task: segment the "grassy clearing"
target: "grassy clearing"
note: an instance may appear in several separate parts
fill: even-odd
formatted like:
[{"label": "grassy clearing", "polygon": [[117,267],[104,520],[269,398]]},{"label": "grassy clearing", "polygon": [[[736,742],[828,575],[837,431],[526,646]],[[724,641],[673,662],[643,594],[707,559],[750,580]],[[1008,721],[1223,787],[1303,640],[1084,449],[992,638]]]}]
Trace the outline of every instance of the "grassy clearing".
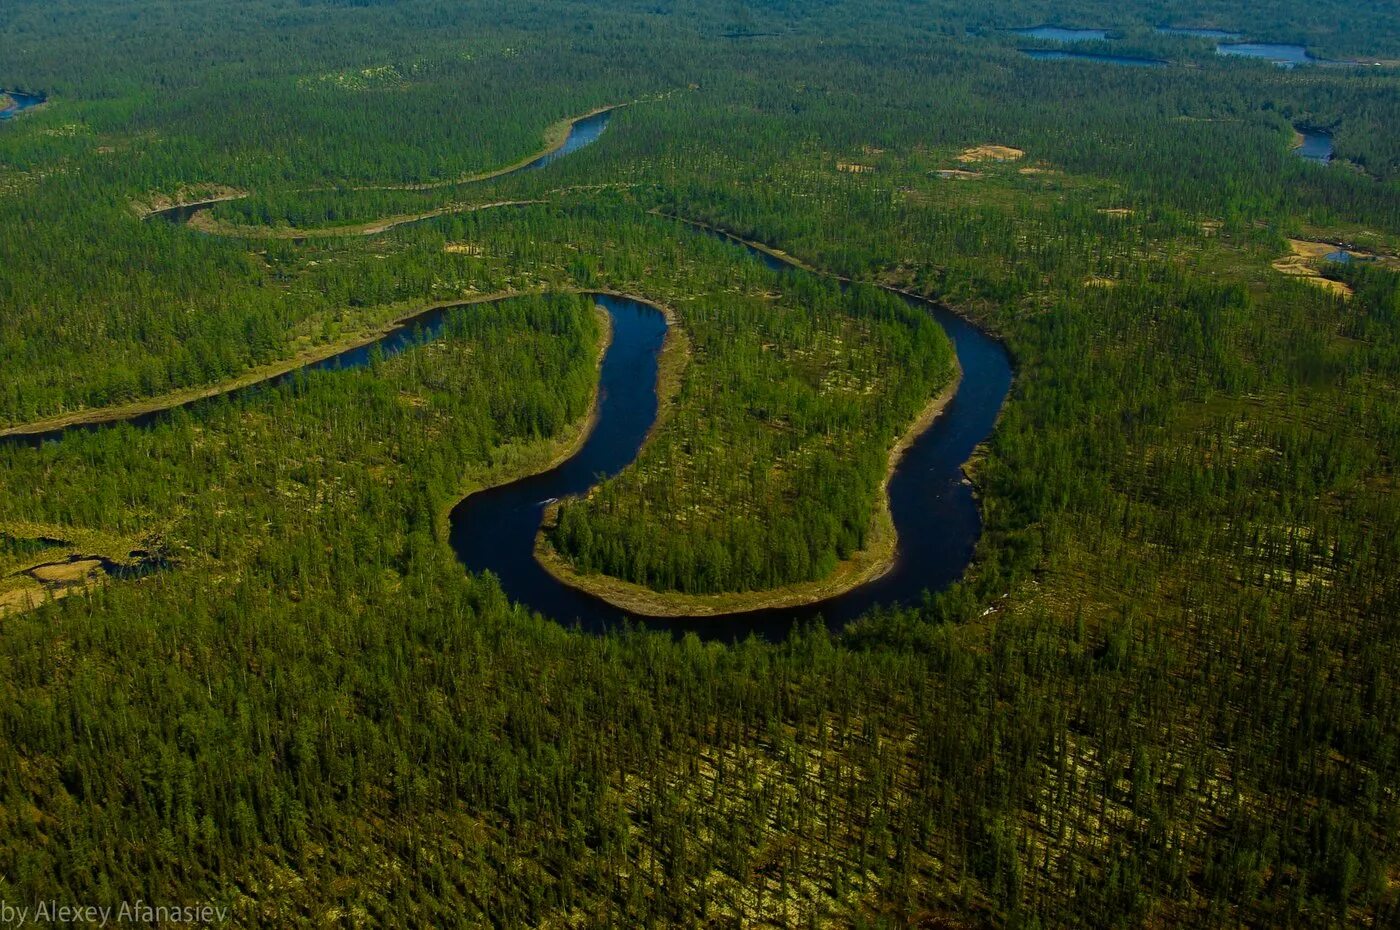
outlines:
[{"label": "grassy clearing", "polygon": [[1289,239],[1291,253],[1287,256],[1277,259],[1271,263],[1273,269],[1288,276],[1302,278],[1310,283],[1344,297],[1352,297],[1352,289],[1344,282],[1327,278],[1322,275],[1320,268],[1325,256],[1338,250],[1336,246],[1326,243],[1293,239]]},{"label": "grassy clearing", "polygon": [[538,200],[506,200],[479,204],[454,204],[425,212],[404,214],[361,223],[309,228],[259,226],[231,223],[214,217],[206,211],[195,214],[188,222],[189,227],[206,234],[248,239],[304,239],[378,235],[400,226],[443,216],[514,206],[543,203]]},{"label": "grassy clearing", "polygon": [[0,521],[0,617],[25,612],[53,600],[88,592],[105,584],[108,579],[103,563],[133,566],[142,559],[152,544],[150,540],[79,527],[21,521]]},{"label": "grassy clearing", "polygon": [[989,161],[1016,161],[1026,156],[1023,150],[1009,146],[994,144],[983,144],[968,148],[958,155],[957,160],[964,163],[975,163]]}]

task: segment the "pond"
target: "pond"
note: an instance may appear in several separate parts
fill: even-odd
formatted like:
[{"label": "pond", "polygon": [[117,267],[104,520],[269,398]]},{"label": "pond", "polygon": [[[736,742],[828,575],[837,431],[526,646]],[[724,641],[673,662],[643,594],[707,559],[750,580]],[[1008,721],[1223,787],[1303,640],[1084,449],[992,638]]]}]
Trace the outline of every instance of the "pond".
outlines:
[{"label": "pond", "polygon": [[1159,26],[1154,29],[1159,34],[1182,36],[1218,40],[1237,40],[1243,38],[1245,34],[1225,30],[1209,28],[1168,26]]},{"label": "pond", "polygon": [[1302,65],[1321,63],[1326,60],[1313,57],[1304,46],[1288,44],[1256,43],[1223,43],[1216,46],[1217,54],[1225,56],[1254,58],[1269,61],[1280,67],[1292,68]]},{"label": "pond", "polygon": [[1049,41],[1068,42],[1093,41],[1106,41],[1109,35],[1108,30],[1087,28],[1071,28],[1046,25],[1014,29],[1008,30],[1018,35]]},{"label": "pond", "polygon": [[1098,53],[1079,52],[1062,50],[1022,48],[1020,52],[1034,59],[1047,61],[1068,60],[1142,68],[1154,68],[1167,66],[1168,62],[1158,59]]},{"label": "pond", "polygon": [[1295,126],[1301,140],[1294,150],[1298,155],[1310,161],[1325,165],[1330,164],[1334,156],[1334,146],[1332,133],[1324,130]]},{"label": "pond", "polygon": [[28,110],[38,106],[46,101],[47,97],[42,94],[33,94],[15,90],[0,90],[0,99],[7,97],[11,102],[0,110],[0,120],[7,120],[19,115]]}]

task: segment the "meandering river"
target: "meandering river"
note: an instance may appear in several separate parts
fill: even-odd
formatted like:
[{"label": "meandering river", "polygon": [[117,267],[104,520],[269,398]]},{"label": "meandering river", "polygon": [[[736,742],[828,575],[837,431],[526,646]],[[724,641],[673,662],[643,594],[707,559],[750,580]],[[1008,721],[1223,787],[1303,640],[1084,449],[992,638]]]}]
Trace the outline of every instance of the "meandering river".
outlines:
[{"label": "meandering river", "polygon": [[[926,590],[938,591],[961,577],[969,563],[982,528],[974,493],[961,468],[992,429],[1011,385],[1012,367],[1005,347],[944,306],[909,295],[901,295],[915,307],[934,316],[952,341],[963,371],[957,393],[929,429],[919,436],[902,457],[889,484],[891,511],[899,539],[895,564],[887,574],[835,597],[809,605],[694,618],[630,617],[634,622],[680,635],[692,631],[703,638],[732,640],[755,634],[770,639],[783,639],[795,624],[818,618],[837,629],[878,605],[915,604]],[[509,598],[568,625],[599,632],[626,621],[623,610],[555,579],[536,560],[533,547],[546,507],[556,499],[584,493],[603,478],[615,475],[635,459],[657,413],[657,357],[666,332],[666,322],[657,310],[626,298],[599,296],[613,323],[613,340],[603,359],[596,425],[578,453],[551,471],[473,494],[457,505],[450,514],[450,541],[455,552],[468,570],[493,572]],[[812,273],[723,233],[710,232],[734,242],[755,259],[784,274]]]},{"label": "meandering river", "polygon": [[401,321],[383,335],[363,345],[348,348],[333,355],[247,385],[153,410],[96,422],[82,422],[34,431],[0,434],[0,445],[37,447],[81,433],[91,432],[123,424],[141,428],[152,426],[168,418],[176,411],[196,412],[211,405],[246,396],[285,384],[307,372],[360,368],[366,366],[376,354],[388,358],[436,339],[442,332],[449,314],[456,310],[476,305],[470,301],[435,307]]},{"label": "meandering river", "polygon": [[[524,172],[542,169],[562,158],[598,141],[609,125],[613,108],[608,108],[573,120],[563,142],[526,163],[514,168],[487,175],[478,180],[493,180]],[[212,198],[151,211],[146,215],[151,218],[160,218],[176,224],[185,224],[197,214],[229,200],[241,199],[241,195]],[[452,186],[456,183],[466,184],[470,181],[448,183],[441,186]]]},{"label": "meandering river", "polygon": [[[945,307],[913,295],[901,295],[915,307],[934,316],[953,342],[963,374],[956,393],[933,424],[910,445],[895,469],[888,488],[892,516],[899,538],[895,564],[885,575],[816,604],[697,618],[626,617],[621,609],[554,579],[535,559],[534,544],[546,507],[557,499],[584,493],[602,479],[616,474],[634,461],[657,415],[657,367],[668,324],[659,310],[637,300],[604,294],[593,295],[612,320],[612,339],[601,363],[598,403],[592,428],[576,454],[546,472],[470,495],[450,511],[450,545],[468,571],[494,573],[509,598],[564,624],[599,632],[629,621],[678,634],[692,631],[705,638],[732,640],[755,634],[771,639],[783,639],[795,624],[819,618],[836,629],[878,605],[914,604],[926,590],[940,590],[964,574],[982,529],[974,492],[961,471],[977,446],[990,435],[1011,383],[1012,367],[1006,348]],[[0,436],[0,445],[37,446],[120,422],[141,428],[158,422],[177,409],[188,409],[276,386],[307,371],[364,367],[376,353],[386,358],[439,337],[450,313],[466,310],[462,304],[426,310],[370,343],[233,391],[118,420]],[[534,170],[597,140],[607,126],[607,111],[576,121],[563,145],[514,170]],[[722,232],[681,227],[680,235],[719,235],[774,271],[793,275],[816,273]],[[218,201],[180,205],[154,214],[179,223]]]}]

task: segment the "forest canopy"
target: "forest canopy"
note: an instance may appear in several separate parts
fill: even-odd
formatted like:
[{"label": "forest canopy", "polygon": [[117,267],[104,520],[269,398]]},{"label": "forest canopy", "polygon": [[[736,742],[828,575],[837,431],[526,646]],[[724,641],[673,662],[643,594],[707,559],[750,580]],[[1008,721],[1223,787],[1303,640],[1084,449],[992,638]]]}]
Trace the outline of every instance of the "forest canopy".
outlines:
[{"label": "forest canopy", "polygon": [[[1384,2],[1137,2],[589,2],[10,0],[0,23],[0,89],[46,96],[0,124],[0,431],[123,414],[42,444],[0,437],[0,901],[215,903],[238,925],[1061,927],[1391,926],[1400,920],[1400,495],[1400,17]],[[667,594],[751,593],[821,578],[867,542],[893,445],[954,378],[953,349],[938,322],[889,289],[939,300],[1007,347],[1016,377],[994,428],[962,466],[979,518],[965,575],[844,627],[783,623],[778,636],[726,637],[699,621],[588,632],[532,611],[490,574],[467,571],[449,543],[448,514],[467,494],[548,469],[587,436],[611,334],[589,292],[632,294],[668,312],[657,424],[633,463],[560,511],[544,539],[577,570]],[[1240,33],[1240,40],[1303,45],[1316,61],[1292,68],[1216,53],[1217,38],[1159,32],[1162,25]],[[613,107],[598,139],[535,171],[502,173],[563,142],[571,119]],[[807,272],[773,270],[726,235],[776,250]],[[1071,42],[1014,32],[1038,24],[1105,32]],[[363,349],[362,366],[316,368],[315,361]],[[440,312],[441,330],[394,329]],[[1331,157],[1299,157],[1304,133]]]}]

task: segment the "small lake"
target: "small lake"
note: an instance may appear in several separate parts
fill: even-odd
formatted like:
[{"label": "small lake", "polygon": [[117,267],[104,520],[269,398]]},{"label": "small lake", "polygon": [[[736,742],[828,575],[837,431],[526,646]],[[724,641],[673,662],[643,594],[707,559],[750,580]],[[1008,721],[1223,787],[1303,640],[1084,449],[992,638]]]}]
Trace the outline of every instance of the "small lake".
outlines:
[{"label": "small lake", "polygon": [[1103,41],[1107,40],[1109,35],[1108,30],[1100,29],[1092,29],[1070,28],[1045,25],[1032,27],[1007,30],[1018,35],[1042,40],[1064,42]]},{"label": "small lake", "polygon": [[1330,164],[1334,155],[1334,146],[1332,133],[1326,131],[1306,128],[1295,126],[1296,131],[1301,135],[1302,141],[1294,150],[1298,155],[1310,161],[1325,165]]},{"label": "small lake", "polygon": [[1325,60],[1313,57],[1303,45],[1259,43],[1223,43],[1216,46],[1217,54],[1225,56],[1254,58],[1269,61],[1280,67],[1292,68],[1302,65],[1321,63]]},{"label": "small lake", "polygon": [[1054,61],[1066,60],[1131,67],[1148,68],[1164,67],[1169,63],[1163,60],[1128,56],[1060,50],[1022,48],[1021,52],[1029,57],[1037,60]]},{"label": "small lake", "polygon": [[1226,41],[1244,38],[1244,33],[1233,32],[1225,30],[1209,28],[1166,26],[1158,26],[1154,30],[1160,34],[1182,36]]},{"label": "small lake", "polygon": [[0,93],[9,97],[14,102],[0,110],[0,120],[8,120],[45,102],[47,96],[40,94],[32,94],[14,90],[7,90]]}]

